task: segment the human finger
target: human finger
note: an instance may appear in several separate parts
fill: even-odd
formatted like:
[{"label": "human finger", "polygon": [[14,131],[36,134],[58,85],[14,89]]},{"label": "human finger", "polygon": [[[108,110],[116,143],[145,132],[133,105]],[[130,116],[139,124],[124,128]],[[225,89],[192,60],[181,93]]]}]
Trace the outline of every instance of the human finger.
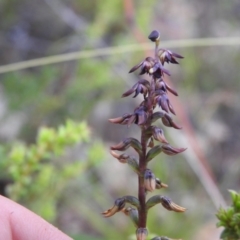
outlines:
[{"label": "human finger", "polygon": [[34,213],[22,206],[14,202],[7,198],[0,196],[0,240],[60,240],[71,240],[71,238],[49,223]]}]

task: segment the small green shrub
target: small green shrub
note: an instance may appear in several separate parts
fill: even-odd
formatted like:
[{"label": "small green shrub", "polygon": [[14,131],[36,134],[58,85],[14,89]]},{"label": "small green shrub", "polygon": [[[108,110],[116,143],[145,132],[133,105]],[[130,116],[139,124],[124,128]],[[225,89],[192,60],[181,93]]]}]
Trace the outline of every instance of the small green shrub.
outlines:
[{"label": "small green shrub", "polygon": [[60,126],[57,130],[45,127],[41,128],[37,137],[36,143],[29,146],[23,143],[16,143],[10,146],[10,150],[5,149],[2,147],[0,152],[3,160],[1,162],[1,171],[3,177],[9,179],[12,183],[7,185],[7,195],[12,199],[26,206],[49,221],[53,221],[55,219],[57,211],[56,210],[57,202],[62,192],[71,179],[80,175],[83,170],[89,165],[89,161],[71,161],[67,159],[67,149],[77,144],[83,143],[88,141],[90,131],[85,122],[78,123],[68,120],[65,125]]},{"label": "small green shrub", "polygon": [[224,240],[235,240],[240,239],[240,194],[232,190],[228,190],[230,191],[232,201],[232,205],[226,209],[220,208],[217,214],[216,215],[219,220],[218,224],[217,222],[217,227],[224,227],[224,229],[221,234],[220,238]]}]

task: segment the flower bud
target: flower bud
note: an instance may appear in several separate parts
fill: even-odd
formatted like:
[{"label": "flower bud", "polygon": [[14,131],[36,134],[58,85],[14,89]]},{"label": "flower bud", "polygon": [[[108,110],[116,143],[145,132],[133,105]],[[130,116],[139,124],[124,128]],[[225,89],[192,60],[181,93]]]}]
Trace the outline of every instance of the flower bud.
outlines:
[{"label": "flower bud", "polygon": [[155,42],[160,40],[160,32],[155,30],[153,31],[152,31],[148,37],[152,42]]},{"label": "flower bud", "polygon": [[150,169],[146,169],[144,173],[144,186],[146,190],[151,192],[155,190],[156,186],[156,180],[155,176]]},{"label": "flower bud", "polygon": [[120,211],[124,208],[125,204],[125,201],[124,196],[123,198],[119,198],[115,200],[114,206],[110,209],[109,209],[106,211],[102,213],[104,217],[110,217],[114,215],[116,213]]},{"label": "flower bud", "polygon": [[136,231],[137,240],[146,240],[147,238],[148,232],[146,228],[138,228]]}]

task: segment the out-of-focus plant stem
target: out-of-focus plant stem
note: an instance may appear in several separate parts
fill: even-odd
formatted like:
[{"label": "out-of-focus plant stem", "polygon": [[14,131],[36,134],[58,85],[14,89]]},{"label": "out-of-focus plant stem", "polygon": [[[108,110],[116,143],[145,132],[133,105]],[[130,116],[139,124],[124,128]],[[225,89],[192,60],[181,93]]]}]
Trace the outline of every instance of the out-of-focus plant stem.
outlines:
[{"label": "out-of-focus plant stem", "polygon": [[[148,43],[142,44],[133,44],[124,46],[116,47],[110,47],[91,50],[79,51],[70,53],[62,54],[46,57],[15,63],[0,66],[0,74],[29,68],[58,63],[63,62],[70,61],[78,59],[95,57],[109,55],[118,54],[122,54],[127,52],[131,52],[147,50],[151,49],[152,46]],[[207,38],[174,40],[172,41],[165,41],[161,42],[161,47],[173,47],[177,48],[190,47],[213,46],[232,45],[240,45],[240,37],[229,37],[227,38]]]}]

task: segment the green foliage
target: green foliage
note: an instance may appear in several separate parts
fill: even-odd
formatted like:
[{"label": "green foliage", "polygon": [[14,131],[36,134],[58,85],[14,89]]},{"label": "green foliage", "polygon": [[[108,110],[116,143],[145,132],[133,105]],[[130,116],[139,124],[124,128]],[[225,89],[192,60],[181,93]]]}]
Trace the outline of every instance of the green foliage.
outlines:
[{"label": "green foliage", "polygon": [[[22,143],[17,143],[12,146],[9,153],[5,153],[4,161],[1,162],[1,169],[4,170],[6,176],[14,182],[8,186],[7,191],[10,198],[23,204],[49,221],[53,221],[56,216],[56,203],[69,180],[79,175],[87,166],[86,161],[73,161],[71,162],[60,159],[66,157],[66,149],[69,147],[79,143],[87,142],[89,138],[89,130],[85,122],[78,123],[68,120],[65,125],[60,126],[57,130],[45,127],[41,128],[37,137],[36,143],[29,146]],[[5,150],[0,150],[2,156]]]},{"label": "green foliage", "polygon": [[221,239],[226,240],[233,240],[240,239],[240,194],[232,190],[229,190],[232,200],[232,205],[226,209],[220,208],[217,214],[216,215],[219,220],[217,224],[218,227],[224,227],[224,229],[222,233],[221,234]]},{"label": "green foliage", "polygon": [[[120,1],[105,1],[104,4],[100,3],[93,2],[97,4],[96,5],[97,10],[94,23],[96,23],[91,26],[89,33],[92,38],[101,36],[102,37],[109,29],[120,28],[122,23],[122,21],[120,21],[122,17],[122,2]],[[106,14],[106,9],[111,9],[111,11],[108,11],[108,14]]]},{"label": "green foliage", "polygon": [[[50,79],[53,79],[53,76],[58,74],[57,69],[50,67],[46,67],[41,70],[39,75],[34,75],[30,73],[20,73],[22,74],[11,73],[4,76],[3,81],[4,88],[8,102],[9,108],[12,110],[22,110],[23,108],[30,107],[34,104],[42,103],[46,99],[47,95],[46,89],[50,87],[49,86]],[[17,91],[20,94],[16,94]]]}]

